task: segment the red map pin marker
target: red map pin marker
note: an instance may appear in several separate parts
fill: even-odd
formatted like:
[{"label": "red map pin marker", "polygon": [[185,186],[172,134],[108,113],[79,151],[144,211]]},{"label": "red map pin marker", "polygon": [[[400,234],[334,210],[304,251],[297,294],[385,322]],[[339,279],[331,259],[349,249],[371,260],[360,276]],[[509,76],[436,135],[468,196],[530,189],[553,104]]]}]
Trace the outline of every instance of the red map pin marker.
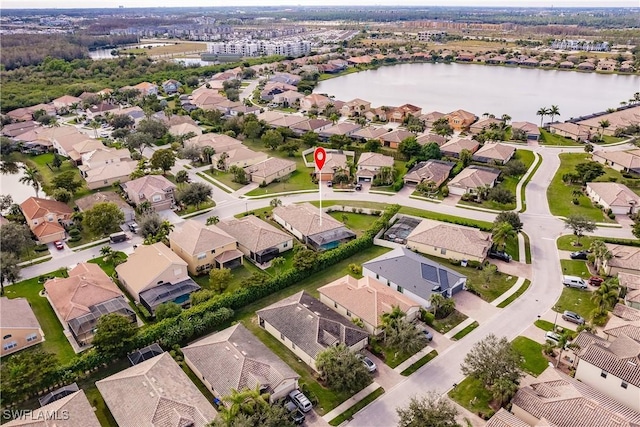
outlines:
[{"label": "red map pin marker", "polygon": [[325,163],[326,159],[326,152],[324,148],[320,147],[319,147],[314,150],[314,160],[316,167],[320,170],[322,169]]}]

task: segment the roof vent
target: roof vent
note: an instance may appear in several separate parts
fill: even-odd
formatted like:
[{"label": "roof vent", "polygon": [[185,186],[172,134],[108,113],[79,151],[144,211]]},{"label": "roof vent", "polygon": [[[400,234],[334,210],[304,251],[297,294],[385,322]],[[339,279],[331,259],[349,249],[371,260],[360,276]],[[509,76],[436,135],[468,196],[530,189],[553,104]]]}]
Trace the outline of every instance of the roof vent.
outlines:
[{"label": "roof vent", "polygon": [[143,387],[147,387],[147,383],[144,381],[142,381],[142,383]]},{"label": "roof vent", "polygon": [[151,381],[155,383],[156,383],[156,378],[155,377],[151,377]]},{"label": "roof vent", "polygon": [[298,308],[296,309],[301,311],[303,309],[299,306],[295,307]]},{"label": "roof vent", "polygon": [[239,358],[237,354],[234,354],[234,356],[238,361],[239,359]]},{"label": "roof vent", "polygon": [[313,319],[313,317],[310,313],[308,316],[308,318]]},{"label": "roof vent", "polygon": [[233,347],[238,347],[237,343],[235,342],[231,343],[235,346]]},{"label": "roof vent", "polygon": [[632,366],[636,367],[637,365],[634,361],[630,360],[629,359],[627,363]]},{"label": "roof vent", "polygon": [[305,303],[301,304],[306,308],[309,308],[309,305]]},{"label": "roof vent", "polygon": [[242,355],[247,356],[247,353],[245,351],[241,351]]},{"label": "roof vent", "polygon": [[161,387],[157,387],[159,388],[157,389],[159,393],[163,393],[163,389]]},{"label": "roof vent", "polygon": [[150,397],[154,397],[155,396],[153,392],[149,392]]},{"label": "roof vent", "polygon": [[227,346],[225,346],[225,349],[228,351],[230,351],[230,348]]}]

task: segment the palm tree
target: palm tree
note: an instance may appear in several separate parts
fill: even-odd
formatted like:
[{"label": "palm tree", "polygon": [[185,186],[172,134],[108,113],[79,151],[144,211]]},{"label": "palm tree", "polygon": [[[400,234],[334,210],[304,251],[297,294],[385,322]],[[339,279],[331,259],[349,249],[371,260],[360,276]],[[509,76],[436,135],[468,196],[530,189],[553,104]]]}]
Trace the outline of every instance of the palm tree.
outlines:
[{"label": "palm tree", "polygon": [[333,113],[329,116],[329,120],[335,125],[339,119],[339,117],[336,113]]},{"label": "palm tree", "polygon": [[275,198],[270,201],[270,206],[274,208],[281,206],[282,206],[282,200],[278,198]]},{"label": "palm tree", "polygon": [[592,293],[591,297],[591,301],[594,302],[598,310],[602,313],[606,312],[608,310],[612,310],[618,301],[619,297],[619,286],[609,281],[605,281],[597,290]]},{"label": "palm tree", "polygon": [[282,267],[285,263],[286,265],[286,259],[283,257],[277,257],[272,260],[271,261],[271,265],[276,271],[278,274],[280,271],[280,267]]},{"label": "palm tree", "polygon": [[559,107],[556,105],[552,105],[550,109],[547,110],[547,114],[551,115],[551,122],[553,122],[555,118],[555,116],[559,116],[560,114]]},{"label": "palm tree", "polygon": [[217,216],[210,216],[212,217],[208,217],[206,221],[206,225],[214,225],[218,223],[219,221],[219,217]]},{"label": "palm tree", "polygon": [[32,168],[28,166],[23,166],[23,176],[19,180],[19,182],[33,187],[36,193],[36,197],[38,197],[39,191],[41,187],[39,179],[40,175],[39,171],[35,168]]},{"label": "palm tree", "polygon": [[590,249],[593,255],[594,259],[594,264],[596,271],[599,271],[600,269],[606,261],[610,260],[613,256],[607,247],[605,243],[601,240],[595,240],[590,244]]},{"label": "palm tree", "polygon": [[100,122],[99,124],[96,120],[92,120],[89,124],[88,126],[92,129],[94,130],[94,136],[97,140],[98,136],[97,129],[100,128]]},{"label": "palm tree", "polygon": [[558,367],[564,349],[567,344],[567,338],[565,334],[559,334],[559,338],[557,344],[555,345],[559,348],[559,352],[558,357],[556,361],[556,367]]},{"label": "palm tree", "polygon": [[400,307],[396,305],[397,306],[392,306],[392,310],[384,313],[380,317],[380,323],[381,327],[385,332],[389,328],[393,328],[398,321],[400,319],[404,317],[406,313],[402,311]]},{"label": "palm tree", "polygon": [[507,240],[517,237],[517,233],[512,225],[506,222],[502,222],[493,227],[492,236],[493,243],[496,247],[505,249],[504,248],[506,245]]},{"label": "palm tree", "polygon": [[543,126],[543,121],[545,116],[549,114],[547,109],[545,107],[541,107],[535,114],[541,116],[540,128],[541,127]]},{"label": "palm tree", "polygon": [[601,128],[600,138],[602,139],[604,131],[606,128],[610,127],[610,121],[605,119],[606,120],[601,120],[599,123],[600,128]]},{"label": "palm tree", "polygon": [[104,246],[100,249],[100,253],[103,258],[103,261],[108,264],[112,262],[115,258],[116,253],[111,247],[107,245],[108,246]]},{"label": "palm tree", "polygon": [[513,118],[507,114],[503,114],[501,117],[502,121],[506,124]]},{"label": "palm tree", "polygon": [[253,415],[260,407],[264,407],[268,405],[268,398],[264,395],[260,393],[260,387],[258,384],[255,389],[244,389],[242,392],[232,388],[231,394],[222,398],[222,400],[228,404],[222,408],[222,416],[225,421],[233,420],[238,414]]},{"label": "palm tree", "polygon": [[215,150],[214,148],[209,146],[205,146],[202,150],[202,154],[204,157],[205,163],[209,164],[210,162],[211,164],[211,157],[215,154]]}]

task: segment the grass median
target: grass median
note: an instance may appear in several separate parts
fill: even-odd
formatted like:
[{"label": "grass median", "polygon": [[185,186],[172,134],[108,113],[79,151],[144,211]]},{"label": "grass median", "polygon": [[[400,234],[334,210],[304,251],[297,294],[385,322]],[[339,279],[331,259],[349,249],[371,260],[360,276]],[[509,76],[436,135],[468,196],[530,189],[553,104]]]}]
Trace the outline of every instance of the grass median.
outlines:
[{"label": "grass median", "polygon": [[375,400],[384,393],[384,389],[380,387],[364,398],[334,419],[328,423],[332,426],[337,426],[341,424],[345,421],[351,419],[353,415],[362,409]]}]

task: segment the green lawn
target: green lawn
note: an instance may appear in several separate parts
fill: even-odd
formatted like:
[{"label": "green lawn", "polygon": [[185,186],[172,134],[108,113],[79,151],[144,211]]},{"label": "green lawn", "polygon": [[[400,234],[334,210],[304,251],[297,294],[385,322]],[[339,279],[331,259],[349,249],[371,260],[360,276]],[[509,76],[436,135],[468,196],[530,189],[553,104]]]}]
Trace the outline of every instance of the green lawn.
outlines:
[{"label": "green lawn", "polygon": [[535,326],[545,331],[552,331],[554,330],[554,326],[553,322],[541,319],[539,319],[534,322]]},{"label": "green lawn", "polygon": [[318,190],[318,184],[314,184],[311,180],[309,173],[312,169],[306,168],[301,170],[298,164],[298,169],[291,173],[288,178],[280,180],[280,182],[273,182],[265,187],[260,187],[250,191],[251,192],[246,193],[247,196],[261,196],[267,194],[272,194],[308,190]]},{"label": "green lawn", "polygon": [[565,287],[559,299],[553,309],[557,312],[561,313],[566,310],[569,310],[577,313],[586,319],[591,318],[591,313],[596,307],[590,298],[592,293],[589,291]]},{"label": "green lawn", "polygon": [[[50,352],[55,353],[60,364],[67,363],[75,357],[75,353],[68,341],[63,332],[63,328],[53,310],[47,299],[38,294],[44,289],[44,281],[40,284],[38,278],[32,278],[15,284],[10,286],[5,287],[5,296],[12,298],[23,297],[28,300],[44,333],[45,341],[22,352],[32,351],[35,349],[40,349]],[[42,276],[52,276],[61,277],[64,275],[59,271],[55,271]]]},{"label": "green lawn", "polygon": [[274,275],[278,274],[278,273],[286,271],[293,267],[293,262],[294,252],[293,248],[301,243],[295,239],[293,239],[293,246],[292,250],[289,250],[283,253],[279,254],[279,257],[285,258],[285,264],[281,266],[276,269],[276,268],[272,266],[266,269],[265,272],[269,274]]},{"label": "green lawn", "polygon": [[472,331],[479,326],[479,322],[475,321],[472,323],[464,328],[453,336],[452,338],[453,342],[461,339],[467,335]]},{"label": "green lawn", "polygon": [[177,211],[176,212],[180,217],[187,215],[200,211],[214,208],[216,206],[215,202],[211,199],[208,199],[207,201],[197,206],[193,205],[188,205],[185,210]]},{"label": "green lawn", "polygon": [[[115,255],[114,261],[108,262],[104,262],[104,257],[100,256],[96,258],[92,259],[86,262],[98,264],[104,272],[110,277],[113,277],[115,273],[115,266],[119,264],[113,262],[115,261],[119,262],[121,261],[124,262],[129,257],[123,252],[118,251]],[[106,243],[105,246],[109,246]]]},{"label": "green lawn", "polygon": [[446,333],[461,323],[469,317],[455,309],[450,315],[443,319],[435,319],[432,326],[434,329],[443,334]]},{"label": "green lawn", "polygon": [[586,280],[591,276],[586,265],[586,261],[580,260],[570,260],[564,259],[560,260],[562,271],[564,275],[568,275],[581,277]]},{"label": "green lawn", "polygon": [[529,287],[531,283],[530,279],[526,279],[521,287],[514,293],[499,304],[496,306],[499,308],[503,308],[505,307],[515,300],[525,292]]},{"label": "green lawn", "polygon": [[583,144],[568,138],[563,137],[556,134],[553,134],[541,128],[540,129],[541,135],[540,139],[540,143],[544,145],[561,146],[581,146],[585,144]]},{"label": "green lawn", "polygon": [[[397,351],[397,349],[387,346],[383,340],[379,340],[374,337],[370,337],[370,343],[372,348],[372,352],[384,361],[390,368],[394,368],[404,362],[408,359],[416,353],[409,353],[401,352]],[[417,351],[421,351],[423,347]],[[425,341],[425,346],[427,344]]]},{"label": "green lawn", "polygon": [[[244,259],[243,265],[231,270],[233,276],[225,292],[232,292],[239,288],[242,281],[249,278],[254,272],[263,272],[252,263],[246,259]],[[209,277],[207,273],[206,275],[192,276],[193,280],[204,289],[211,289],[209,282]]]},{"label": "green lawn", "polygon": [[375,216],[369,215],[349,212],[343,212],[335,211],[328,214],[337,220],[344,223],[345,225],[359,236],[363,234],[366,230],[370,228],[372,223],[379,217]]},{"label": "green lawn", "polygon": [[215,169],[213,170],[208,170],[204,171],[205,174],[210,176],[234,190],[238,190],[246,185],[232,181],[233,175],[228,172],[223,172]]},{"label": "green lawn", "polygon": [[[597,222],[612,222],[600,209],[596,208],[587,196],[582,195],[578,198],[579,206],[572,203],[574,190],[579,190],[582,186],[565,184],[562,180],[562,176],[568,173],[573,173],[577,164],[590,161],[590,155],[586,153],[564,153],[559,155],[561,162],[560,166],[547,190],[547,194],[550,211],[553,215],[566,217],[571,214],[582,214]],[[608,181],[608,177],[616,177],[619,173],[610,168],[605,168],[606,174],[595,180],[598,181]]]},{"label": "green lawn", "polygon": [[353,415],[369,404],[375,400],[384,393],[384,389],[381,387],[379,387],[370,394],[365,397],[346,411],[341,414],[328,423],[332,426],[338,426],[347,420],[351,419]]},{"label": "green lawn", "polygon": [[534,376],[540,375],[548,366],[548,360],[543,356],[542,349],[542,345],[526,337],[519,336],[514,339],[512,343],[513,348],[519,353],[522,358],[521,367],[524,371]]},{"label": "green lawn", "polygon": [[448,396],[460,405],[477,415],[486,420],[490,418],[495,412],[489,405],[492,400],[492,394],[483,385],[480,381],[471,377],[467,377],[450,391],[449,390]]},{"label": "green lawn", "polygon": [[[572,244],[577,238],[572,234],[560,236],[557,240],[557,248],[560,250],[573,251],[577,251],[581,250],[588,249],[594,240],[602,240],[606,242],[610,240],[605,237],[584,236],[580,238],[580,242],[581,246],[575,246]],[[621,244],[627,244],[631,245],[638,246],[639,242],[638,240],[614,239]]]},{"label": "green lawn", "polygon": [[405,370],[401,372],[401,375],[408,376],[415,372],[434,358],[438,355],[438,351],[434,350],[429,353],[414,363]]},{"label": "green lawn", "polygon": [[85,225],[80,232],[81,239],[76,241],[71,241],[71,239],[67,239],[66,243],[71,249],[78,246],[87,244],[99,239],[107,237],[107,235],[101,236],[96,235],[91,232]]},{"label": "green lawn", "polygon": [[527,207],[526,202],[526,187],[533,177],[541,165],[543,161],[541,156],[538,156],[539,158],[538,162],[534,168],[532,172],[524,182],[521,188],[521,194],[522,206],[520,212],[525,212]]},{"label": "green lawn", "polygon": [[532,263],[531,252],[530,238],[529,237],[526,233],[522,232],[521,233],[525,242],[525,260],[526,264],[530,264]]}]

